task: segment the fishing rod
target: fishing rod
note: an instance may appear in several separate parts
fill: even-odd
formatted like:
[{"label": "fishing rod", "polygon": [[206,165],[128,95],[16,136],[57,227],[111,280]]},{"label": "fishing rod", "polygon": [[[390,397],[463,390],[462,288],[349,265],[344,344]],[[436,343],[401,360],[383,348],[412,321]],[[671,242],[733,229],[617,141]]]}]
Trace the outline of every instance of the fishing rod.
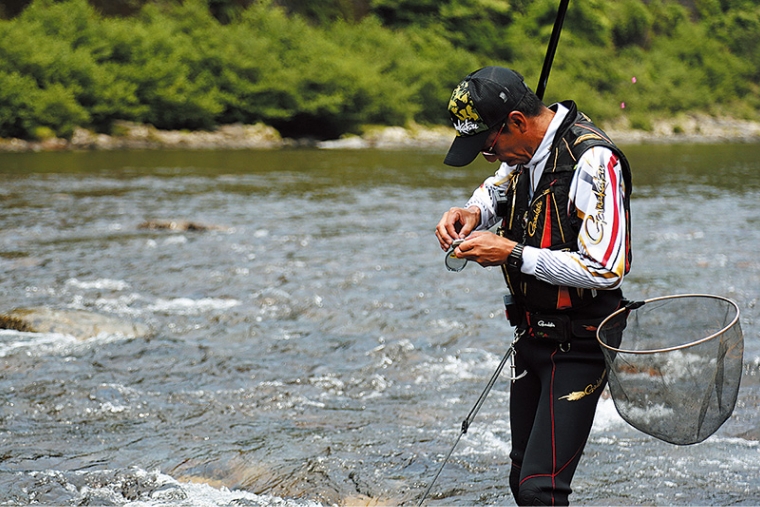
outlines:
[{"label": "fishing rod", "polygon": [[[510,346],[478,399],[468,415],[462,423],[460,433],[419,502],[418,507],[422,506],[463,435],[467,433],[470,425],[482,406],[485,400],[506,364],[515,355],[515,346],[519,335]],[[537,97],[542,101],[546,88],[550,72],[558,44],[565,16],[568,8],[569,0],[560,0],[558,11],[547,48],[541,74],[536,92]],[[515,381],[524,376],[526,371],[515,377],[514,360],[511,364],[512,370],[511,380]]]},{"label": "fishing rod", "polygon": [[555,21],[545,57],[539,82],[536,91],[538,98],[542,100],[546,89],[550,72],[558,44],[564,20],[567,10],[569,4],[569,0],[560,0],[558,11]]}]

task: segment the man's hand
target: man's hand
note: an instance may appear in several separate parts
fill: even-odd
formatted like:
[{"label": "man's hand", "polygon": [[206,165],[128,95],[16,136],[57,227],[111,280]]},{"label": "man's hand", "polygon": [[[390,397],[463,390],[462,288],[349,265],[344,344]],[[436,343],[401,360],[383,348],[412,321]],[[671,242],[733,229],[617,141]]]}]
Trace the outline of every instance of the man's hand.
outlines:
[{"label": "man's hand", "polygon": [[442,250],[448,250],[455,239],[462,239],[467,237],[480,223],[480,208],[472,205],[469,209],[455,207],[444,213],[436,228],[435,232],[440,244]]},{"label": "man's hand", "polygon": [[469,235],[465,241],[459,245],[455,253],[458,258],[465,258],[476,262],[482,266],[497,266],[505,263],[516,243],[513,241],[493,233],[485,231],[476,231]]}]

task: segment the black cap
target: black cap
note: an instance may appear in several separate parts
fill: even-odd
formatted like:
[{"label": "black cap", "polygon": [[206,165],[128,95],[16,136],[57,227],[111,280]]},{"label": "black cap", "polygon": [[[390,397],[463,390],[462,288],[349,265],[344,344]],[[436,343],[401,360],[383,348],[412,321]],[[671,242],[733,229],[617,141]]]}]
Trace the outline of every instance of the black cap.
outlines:
[{"label": "black cap", "polygon": [[490,130],[504,121],[520,102],[528,90],[521,75],[513,70],[502,67],[490,66],[481,69],[467,76],[453,91],[448,108],[452,122],[457,134],[444,160],[444,164],[460,167],[471,163],[482,149]]}]

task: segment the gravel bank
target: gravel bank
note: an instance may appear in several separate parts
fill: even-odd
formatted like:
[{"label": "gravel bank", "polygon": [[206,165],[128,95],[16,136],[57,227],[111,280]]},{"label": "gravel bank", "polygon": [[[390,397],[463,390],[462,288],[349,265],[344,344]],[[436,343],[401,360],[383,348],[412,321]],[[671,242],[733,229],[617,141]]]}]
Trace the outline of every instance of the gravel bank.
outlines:
[{"label": "gravel bank", "polygon": [[[324,149],[446,149],[454,136],[454,130],[443,126],[429,128],[419,126],[403,127],[369,127],[362,136],[347,136],[338,140],[321,141],[282,138],[274,128],[262,124],[250,125],[225,125],[213,131],[172,131],[160,130],[148,125],[120,122],[116,126],[117,135],[98,134],[84,129],[77,129],[71,139],[52,138],[39,141],[29,141],[18,139],[0,139],[0,151],[11,152],[81,150],[168,149],[278,149],[288,147],[312,146]],[[651,131],[634,130],[629,128],[624,120],[602,126],[618,144],[760,142],[760,123],[726,118],[716,118],[704,115],[690,115],[677,118],[655,122]]]}]

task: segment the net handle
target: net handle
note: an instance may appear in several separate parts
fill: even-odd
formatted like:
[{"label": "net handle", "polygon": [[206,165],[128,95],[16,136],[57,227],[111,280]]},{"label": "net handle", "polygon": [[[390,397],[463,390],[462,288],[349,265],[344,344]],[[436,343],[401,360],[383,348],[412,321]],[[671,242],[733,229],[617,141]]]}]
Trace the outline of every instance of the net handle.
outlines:
[{"label": "net handle", "polygon": [[632,354],[651,354],[668,352],[685,349],[708,341],[723,333],[730,328],[734,326],[740,317],[740,311],[737,303],[730,299],[720,296],[705,294],[683,294],[664,296],[644,300],[643,304],[672,299],[690,297],[702,297],[721,300],[730,304],[735,310],[735,316],[729,324],[717,332],[706,337],[689,343],[677,346],[660,349],[644,350],[628,350],[613,347],[601,341],[600,332],[608,321],[626,311],[626,307],[619,309],[604,319],[597,329],[596,338],[599,343],[603,348],[617,353]]}]

